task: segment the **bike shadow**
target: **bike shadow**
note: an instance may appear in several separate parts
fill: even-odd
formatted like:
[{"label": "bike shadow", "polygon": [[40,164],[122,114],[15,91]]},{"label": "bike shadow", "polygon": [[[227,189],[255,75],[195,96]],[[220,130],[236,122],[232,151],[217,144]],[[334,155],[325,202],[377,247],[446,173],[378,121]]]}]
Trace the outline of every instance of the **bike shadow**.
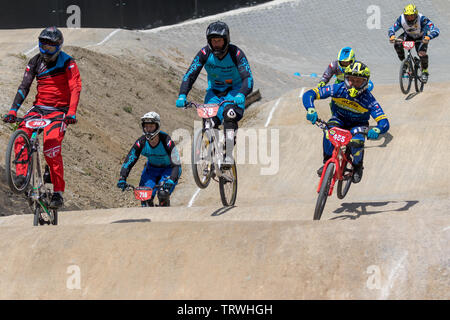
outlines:
[{"label": "bike shadow", "polygon": [[416,96],[417,95],[421,93],[422,92],[415,92],[410,94],[404,99],[406,100],[410,100]]},{"label": "bike shadow", "polygon": [[[390,201],[368,202],[342,203],[340,208],[339,208],[332,212],[336,214],[348,213],[352,214],[342,215],[332,218],[329,220],[342,220],[349,219],[354,220],[362,217],[360,216],[377,214],[387,212],[404,211],[408,211],[412,207],[420,201],[414,200],[408,201]],[[379,208],[385,207],[392,204],[401,204],[404,203],[404,205],[395,209],[377,210],[370,210],[369,207]]]},{"label": "bike shadow", "polygon": [[151,220],[149,219],[123,219],[125,220],[120,220],[112,222],[111,223],[111,224],[122,223],[140,223],[151,222]]},{"label": "bike shadow", "polygon": [[383,141],[381,145],[369,146],[365,146],[364,149],[377,148],[385,148],[394,138],[394,136],[388,132],[384,134],[379,138],[384,140]]},{"label": "bike shadow", "polygon": [[220,216],[228,212],[237,206],[226,206],[228,207],[223,207],[216,210],[210,215],[212,216]]}]

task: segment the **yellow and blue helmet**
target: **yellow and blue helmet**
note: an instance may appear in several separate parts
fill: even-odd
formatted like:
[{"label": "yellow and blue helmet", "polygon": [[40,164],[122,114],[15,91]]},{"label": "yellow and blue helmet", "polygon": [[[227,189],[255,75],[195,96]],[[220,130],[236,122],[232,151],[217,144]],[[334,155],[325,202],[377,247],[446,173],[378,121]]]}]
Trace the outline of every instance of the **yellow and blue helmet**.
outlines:
[{"label": "yellow and blue helmet", "polygon": [[344,72],[344,69],[349,65],[355,61],[355,55],[353,49],[350,47],[345,47],[341,49],[338,54],[338,64],[341,71],[342,72]]},{"label": "yellow and blue helmet", "polygon": [[414,25],[417,21],[418,17],[418,11],[417,7],[413,4],[409,4],[404,8],[403,13],[403,14],[408,25],[410,26]]},{"label": "yellow and blue helmet", "polygon": [[[350,96],[354,98],[364,92],[368,88],[370,76],[370,69],[363,63],[359,61],[355,61],[350,65],[345,68],[344,73],[344,79],[345,85],[348,91]],[[362,79],[361,83],[357,87],[351,78],[360,78]]]}]

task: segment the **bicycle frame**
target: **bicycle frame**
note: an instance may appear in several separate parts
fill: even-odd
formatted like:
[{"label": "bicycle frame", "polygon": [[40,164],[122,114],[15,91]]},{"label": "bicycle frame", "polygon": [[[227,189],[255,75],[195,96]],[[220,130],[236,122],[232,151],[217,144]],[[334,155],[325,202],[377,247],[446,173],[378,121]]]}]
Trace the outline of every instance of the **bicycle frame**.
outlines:
[{"label": "bicycle frame", "polygon": [[205,120],[203,129],[204,129],[210,141],[213,145],[213,163],[217,165],[214,169],[217,177],[222,177],[228,180],[230,179],[227,176],[223,174],[222,170],[216,168],[220,168],[220,164],[222,163],[223,155],[221,146],[219,139],[219,134],[215,128],[214,130],[214,124],[213,117],[215,117],[217,113],[219,108],[225,103],[233,103],[235,102],[226,100],[218,104],[196,104],[190,101],[185,108],[195,107],[199,116]]},{"label": "bicycle frame", "polygon": [[[337,127],[329,128],[326,122],[320,119],[318,119],[316,123],[325,133],[327,138],[331,141],[334,146],[334,149],[331,157],[324,165],[322,173],[317,190],[318,194],[319,192],[325,176],[326,170],[330,163],[334,163],[336,169],[330,185],[328,196],[332,196],[331,195],[334,189],[335,184],[337,180],[344,180],[344,170],[348,162],[353,166],[351,157],[347,157],[347,153],[346,151],[351,140],[353,135],[350,131]],[[368,130],[366,127],[362,127],[362,130],[357,130],[363,133]],[[334,139],[330,139],[331,136]]]}]

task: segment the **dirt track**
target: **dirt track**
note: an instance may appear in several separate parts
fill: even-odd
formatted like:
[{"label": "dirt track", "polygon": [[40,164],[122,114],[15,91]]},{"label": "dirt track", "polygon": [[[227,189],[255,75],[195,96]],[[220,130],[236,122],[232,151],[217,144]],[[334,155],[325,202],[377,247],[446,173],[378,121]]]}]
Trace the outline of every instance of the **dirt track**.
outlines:
[{"label": "dirt track", "polygon": [[[183,183],[176,190],[173,208],[117,208],[134,203],[128,196],[104,187],[104,193],[124,200],[108,209],[61,212],[59,227],[32,228],[30,215],[0,217],[0,298],[27,299],[282,299],[450,299],[450,181],[449,173],[450,143],[446,138],[450,133],[448,82],[430,83],[422,93],[407,101],[396,84],[376,84],[374,93],[390,120],[391,129],[383,139],[366,142],[365,169],[362,183],[352,186],[348,196],[340,202],[334,194],[328,201],[321,221],[312,221],[318,180],[315,173],[321,162],[322,132],[305,120],[305,112],[299,101],[303,86],[248,110],[240,135],[247,129],[275,129],[279,134],[279,165],[275,175],[262,175],[260,171],[269,165],[238,165],[239,181],[237,207],[226,209],[221,207],[217,183],[198,193],[192,180],[189,166],[185,166]],[[106,90],[96,97],[95,90],[101,90],[100,86],[91,86],[86,105],[85,126],[71,131],[73,148],[87,148],[88,139],[82,136],[90,130],[100,131],[110,119],[94,128],[99,115],[108,109],[101,102]],[[89,69],[85,69],[87,79],[97,82],[104,80],[96,77],[99,66],[117,64],[116,58],[105,56],[107,46],[97,49],[89,58]],[[130,125],[120,133],[125,137],[102,152],[104,160],[111,147],[125,153],[136,132],[135,126]],[[169,118],[173,115],[173,88],[169,86],[160,110]],[[183,115],[169,123],[174,130],[183,118],[183,127],[192,129],[193,114],[187,120]],[[327,118],[329,114],[328,100],[317,103],[319,116]],[[112,158],[106,183],[115,179],[114,168],[121,160]],[[126,94],[127,88],[110,99],[116,110],[123,107],[117,100]],[[77,189],[87,178],[70,176]],[[87,54],[85,49],[73,48],[75,55]],[[126,115],[130,121],[146,108],[142,107],[136,114]],[[80,287],[72,281],[79,270]],[[16,90],[11,80],[8,95]],[[94,179],[102,179],[98,172],[92,171]],[[117,129],[120,120],[110,126]],[[128,65],[120,64],[122,73]],[[154,77],[163,77],[163,70]],[[119,38],[128,33],[121,31]],[[147,41],[144,34],[140,42]]]}]

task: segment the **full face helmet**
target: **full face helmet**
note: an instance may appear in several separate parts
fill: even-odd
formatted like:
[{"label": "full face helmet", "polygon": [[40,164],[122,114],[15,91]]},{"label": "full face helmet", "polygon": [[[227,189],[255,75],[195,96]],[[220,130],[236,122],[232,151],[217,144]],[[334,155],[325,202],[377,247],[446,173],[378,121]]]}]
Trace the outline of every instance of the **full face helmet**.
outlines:
[{"label": "full face helmet", "polygon": [[[160,117],[158,113],[154,112],[149,112],[147,113],[141,117],[141,124],[143,132],[146,137],[151,140],[160,132]],[[156,128],[155,130],[151,132],[147,132],[145,129],[145,124],[149,124],[148,123],[156,124]]]},{"label": "full face helmet", "polygon": [[403,12],[406,22],[409,25],[407,26],[411,26],[413,25],[417,22],[418,16],[418,10],[414,4],[409,4],[404,8]]},{"label": "full face helmet", "polygon": [[370,75],[370,69],[363,63],[359,61],[356,61],[350,65],[345,69],[344,74],[344,79],[345,85],[348,91],[350,96],[354,98],[355,97],[361,94],[368,88]]},{"label": "full face helmet", "polygon": [[[206,31],[206,35],[209,48],[211,49],[213,53],[216,57],[221,58],[227,53],[230,42],[230,36],[229,29],[226,23],[219,21],[211,23],[208,27]],[[211,42],[211,38],[224,38],[224,44],[222,48],[218,49],[214,49]]]},{"label": "full face helmet", "polygon": [[40,54],[43,58],[45,62],[52,62],[56,60],[61,50],[64,40],[62,32],[58,28],[54,27],[48,27],[43,30],[40,34],[38,40],[39,38],[39,46]]},{"label": "full face helmet", "polygon": [[345,47],[341,49],[338,54],[338,64],[341,71],[343,73],[346,67],[354,62],[355,62],[355,55],[353,49],[350,47]]}]

